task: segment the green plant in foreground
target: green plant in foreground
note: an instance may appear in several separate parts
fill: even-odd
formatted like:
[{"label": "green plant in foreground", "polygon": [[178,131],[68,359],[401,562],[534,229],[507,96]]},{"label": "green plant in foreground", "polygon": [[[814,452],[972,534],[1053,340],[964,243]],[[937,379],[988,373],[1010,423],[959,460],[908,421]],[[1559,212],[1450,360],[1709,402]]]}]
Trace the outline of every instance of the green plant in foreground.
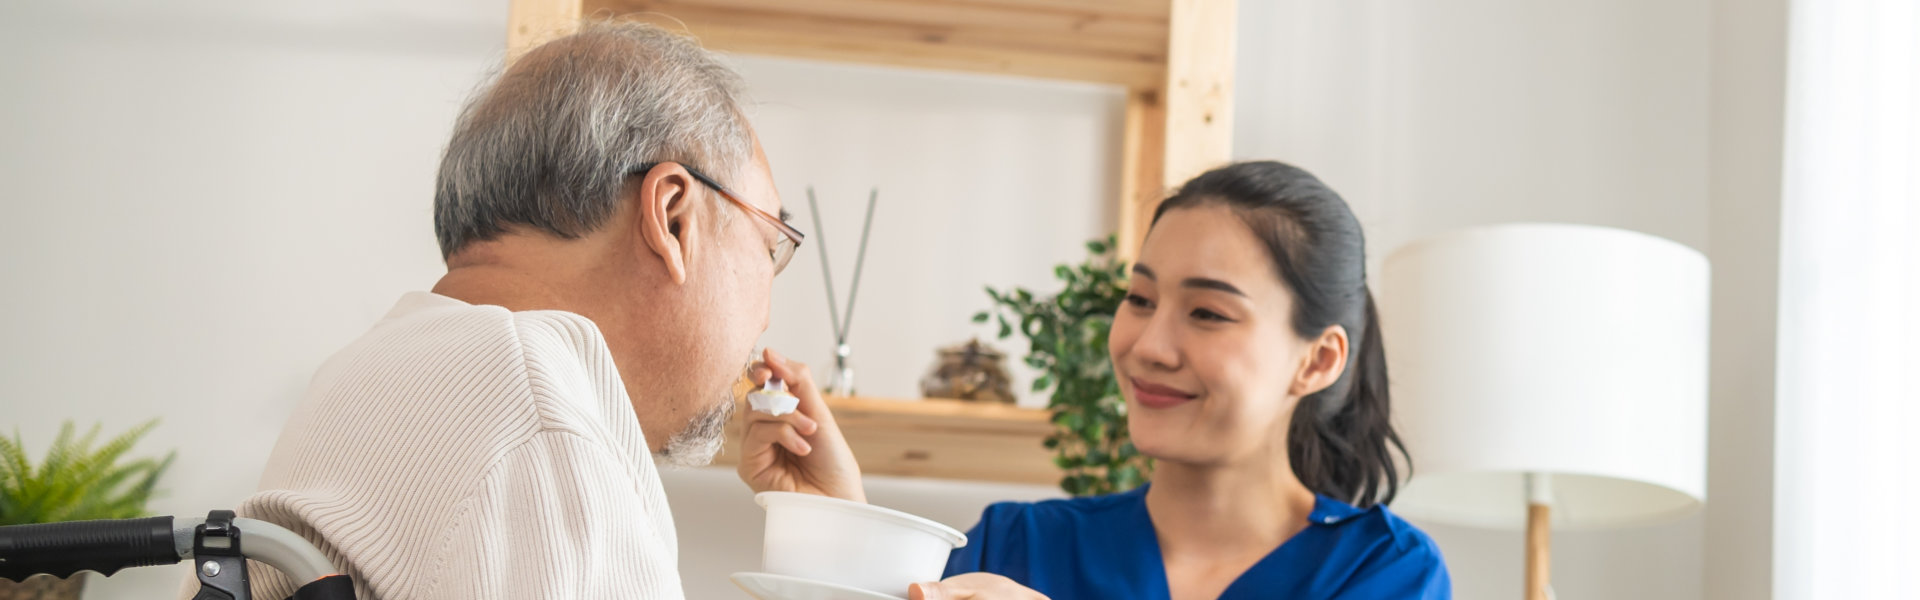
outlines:
[{"label": "green plant in foreground", "polygon": [[1142,485],[1151,473],[1151,460],[1139,454],[1129,439],[1125,404],[1113,372],[1107,347],[1113,316],[1125,298],[1128,264],[1114,256],[1117,246],[1115,236],[1086,244],[1090,257],[1080,265],[1058,265],[1053,273],[1066,286],[1053,296],[1038,297],[1030,290],[1015,288],[1003,293],[990,287],[985,290],[994,302],[993,308],[973,315],[974,323],[998,322],[1000,339],[1008,339],[1016,330],[1029,340],[1030,348],[1024,362],[1044,373],[1032,385],[1034,393],[1052,389],[1049,404],[1054,431],[1045,439],[1045,446],[1055,452],[1055,462],[1065,473],[1060,484],[1063,490],[1076,497],[1125,491]]},{"label": "green plant in foreground", "polygon": [[12,440],[0,435],[0,525],[11,525],[83,520],[132,518],[145,515],[147,502],[156,496],[156,483],[174,460],[174,453],[170,452],[162,459],[144,458],[125,463],[120,460],[138,440],[158,425],[155,419],[119,435],[96,448],[94,444],[100,431],[98,423],[77,440],[74,436],[75,428],[71,421],[64,424],[41,464],[36,468],[29,460],[17,431]]}]

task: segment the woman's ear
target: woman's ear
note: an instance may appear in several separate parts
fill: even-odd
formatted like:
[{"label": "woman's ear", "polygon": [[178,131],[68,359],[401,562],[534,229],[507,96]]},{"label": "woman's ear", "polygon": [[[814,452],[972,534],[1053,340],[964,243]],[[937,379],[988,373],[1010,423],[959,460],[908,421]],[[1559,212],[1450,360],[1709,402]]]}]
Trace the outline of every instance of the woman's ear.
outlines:
[{"label": "woman's ear", "polygon": [[1328,327],[1317,337],[1308,342],[1307,350],[1289,388],[1289,395],[1299,398],[1324,390],[1338,381],[1346,368],[1349,349],[1349,338],[1343,326],[1336,324]]},{"label": "woman's ear", "polygon": [[637,205],[639,237],[645,242],[645,258],[660,261],[675,284],[684,284],[688,277],[688,266],[699,229],[691,191],[695,181],[680,164],[667,162],[652,168],[629,193],[629,200]]}]

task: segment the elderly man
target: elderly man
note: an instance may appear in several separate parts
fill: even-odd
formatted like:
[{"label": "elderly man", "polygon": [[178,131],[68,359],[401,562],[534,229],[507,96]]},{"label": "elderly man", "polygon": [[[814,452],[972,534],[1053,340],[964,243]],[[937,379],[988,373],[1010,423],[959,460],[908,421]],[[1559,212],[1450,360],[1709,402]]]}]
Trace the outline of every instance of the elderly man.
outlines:
[{"label": "elderly man", "polygon": [[[532,50],[474,95],[461,114],[441,165],[435,200],[435,228],[448,271],[429,292],[406,294],[370,331],[324,363],[278,441],[257,493],[240,505],[240,514],[281,524],[309,538],[353,578],[362,598],[680,598],[676,534],[655,465],[705,465],[718,450],[740,378],[780,377],[803,399],[799,411],[778,418],[756,413],[750,418],[738,473],[755,490],[799,491],[864,501],[859,470],[805,367],[769,352],[749,371],[750,353],[768,321],[771,285],[804,237],[788,224],[761,148],[743,114],[739,77],[688,38],[645,26],[600,24]],[[1027,594],[999,577],[972,575],[915,590],[916,597]],[[299,583],[263,568],[254,581],[258,598],[285,598]]]}]

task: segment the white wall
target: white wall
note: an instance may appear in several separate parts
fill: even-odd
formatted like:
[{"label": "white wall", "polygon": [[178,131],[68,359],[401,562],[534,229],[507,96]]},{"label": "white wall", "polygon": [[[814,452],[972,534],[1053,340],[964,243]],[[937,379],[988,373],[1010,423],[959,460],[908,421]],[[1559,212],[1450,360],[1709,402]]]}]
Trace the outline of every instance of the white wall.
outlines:
[{"label": "white wall", "polygon": [[[1710,79],[1715,67],[1710,41],[1714,15],[1707,0],[1581,0],[1549,3],[1493,0],[1417,3],[1376,0],[1285,0],[1241,3],[1236,156],[1290,161],[1320,175],[1352,203],[1367,229],[1374,265],[1395,248],[1414,239],[1460,227],[1512,221],[1572,222],[1617,227],[1659,235],[1704,251],[1709,249]],[[1700,599],[1703,586],[1703,515],[1677,522],[1624,530],[1555,535],[1553,580],[1560,598]],[[1522,535],[1423,523],[1447,556],[1460,598],[1517,597],[1522,583]],[[1714,471],[1739,471],[1744,455],[1714,455]],[[1716,265],[1739,257],[1715,255]]]},{"label": "white wall", "polygon": [[[427,215],[433,169],[457,104],[500,52],[504,2],[357,2],[289,5],[203,0],[162,9],[132,2],[0,7],[0,200],[11,210],[0,230],[0,326],[10,332],[0,384],[0,429],[17,428],[36,447],[67,417],[124,427],[162,413],[170,419],[143,448],[180,448],[181,460],[156,511],[190,513],[231,504],[249,491],[286,412],[319,360],[361,332],[401,291],[426,287],[440,273]],[[1319,174],[1354,203],[1370,233],[1375,260],[1412,238],[1465,225],[1514,220],[1570,221],[1638,229],[1710,251],[1717,269],[1747,274],[1716,293],[1771,294],[1766,265],[1743,263],[1742,251],[1767,251],[1765,227],[1738,238],[1748,210],[1768,211],[1765,189],[1729,192],[1766,154],[1726,164],[1767,118],[1709,119],[1735,97],[1714,89],[1728,64],[1766,71],[1773,59],[1715,39],[1739,12],[1727,0],[1401,3],[1378,0],[1245,0],[1241,9],[1236,155],[1292,161]],[[762,105],[754,111],[786,203],[810,234],[803,189],[818,187],[844,299],[866,189],[878,184],[882,195],[853,343],[864,394],[910,396],[936,345],[964,340],[983,285],[1047,285],[1049,264],[1078,257],[1078,242],[1112,226],[1104,206],[1117,165],[1118,95],[1099,87],[755,59],[740,62]],[[1716,373],[1712,493],[1706,517],[1637,530],[1558,535],[1555,556],[1560,597],[1701,598],[1752,598],[1767,578],[1744,573],[1769,542],[1745,520],[1766,504],[1723,492],[1766,494],[1768,437],[1756,437]],[[756,564],[759,512],[726,470],[669,473],[691,597],[733,597],[722,575]],[[762,341],[821,366],[831,344],[813,241],[777,285],[775,324]],[[1429,526],[1451,561],[1460,598],[1511,597],[1519,587],[1520,538],[1511,534]],[[1049,488],[875,480],[873,500],[966,527],[987,500],[1048,496]],[[177,576],[166,572],[97,582],[91,598],[145,597]],[[1770,341],[1724,333],[1716,321],[1716,368],[1726,344]],[[1765,25],[1744,29],[1762,50],[1770,43]],[[1749,376],[1772,365],[1740,361]]]},{"label": "white wall", "polygon": [[[61,420],[101,421],[116,430],[162,415],[166,421],[137,451],[179,450],[178,464],[163,483],[171,493],[150,507],[161,514],[194,514],[234,504],[251,490],[288,410],[321,360],[364,330],[401,292],[428,285],[441,271],[430,227],[429,204],[437,156],[459,101],[499,47],[499,17],[467,22],[459,10],[430,20],[366,3],[358,6],[174,5],[0,3],[0,197],[8,215],[0,221],[0,330],[7,331],[0,371],[0,432],[19,431],[30,447],[43,448]],[[173,592],[182,572],[144,568],[95,584],[94,598],[149,598]]]},{"label": "white wall", "polygon": [[[840,310],[846,311],[869,191],[877,187],[879,197],[850,336],[857,392],[864,395],[888,398],[920,398],[918,381],[935,362],[934,348],[963,342],[976,334],[991,342],[996,330],[970,324],[971,314],[989,306],[983,286],[1057,289],[1051,266],[1085,257],[1084,243],[1113,231],[1118,161],[1124,98],[1118,90],[1098,86],[741,56],[737,61],[759,104],[751,115],[768,152],[785,205],[809,238],[788,270],[776,280],[774,320],[761,342],[812,365],[823,383],[832,363],[834,344],[817,240],[805,194],[810,184],[817,192]],[[1026,346],[1018,338],[1003,345],[1020,384],[1030,380],[1030,371],[1019,359]]]},{"label": "white wall", "polygon": [[1715,600],[1766,600],[1775,596],[1774,467],[1779,265],[1789,0],[1713,0],[1711,138],[1710,241],[1707,252],[1713,264],[1710,376],[1709,503],[1705,516],[1706,561],[1703,574],[1706,597]]}]

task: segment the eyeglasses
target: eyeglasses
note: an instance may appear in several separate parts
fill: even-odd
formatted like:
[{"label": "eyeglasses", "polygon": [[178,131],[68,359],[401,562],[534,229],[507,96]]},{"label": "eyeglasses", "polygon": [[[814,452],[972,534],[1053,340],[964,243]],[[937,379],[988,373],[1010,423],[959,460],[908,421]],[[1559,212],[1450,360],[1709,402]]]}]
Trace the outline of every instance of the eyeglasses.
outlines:
[{"label": "eyeglasses", "polygon": [[[681,165],[692,177],[715,191],[724,198],[749,213],[773,225],[784,237],[768,252],[774,264],[776,276],[784,270],[804,239],[804,234],[780,218],[741,199],[716,181],[695,169],[682,163],[676,163]],[[627,175],[645,175],[661,163],[645,163],[628,170]]]}]

